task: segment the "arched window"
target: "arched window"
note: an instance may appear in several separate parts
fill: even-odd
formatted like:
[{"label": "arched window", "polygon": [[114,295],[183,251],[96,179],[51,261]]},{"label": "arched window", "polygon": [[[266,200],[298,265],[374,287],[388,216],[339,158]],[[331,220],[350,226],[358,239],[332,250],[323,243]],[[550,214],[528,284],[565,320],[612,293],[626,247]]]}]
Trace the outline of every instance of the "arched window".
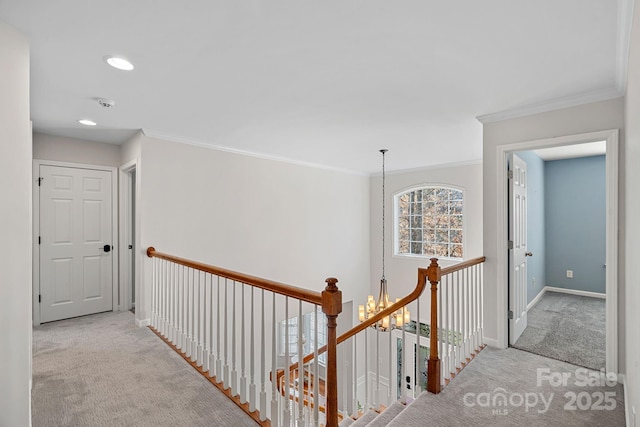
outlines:
[{"label": "arched window", "polygon": [[463,255],[463,219],[464,195],[462,190],[450,187],[425,186],[411,189],[402,193],[395,195],[395,255],[402,255],[461,259]]}]

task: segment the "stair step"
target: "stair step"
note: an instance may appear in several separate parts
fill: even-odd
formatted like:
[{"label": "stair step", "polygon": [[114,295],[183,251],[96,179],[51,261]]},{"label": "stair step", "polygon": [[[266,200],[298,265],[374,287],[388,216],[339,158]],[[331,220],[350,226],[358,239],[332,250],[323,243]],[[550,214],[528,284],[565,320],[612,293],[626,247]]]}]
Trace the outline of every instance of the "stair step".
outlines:
[{"label": "stair step", "polygon": [[407,407],[398,401],[396,401],[386,409],[368,424],[367,423],[367,427],[384,427],[388,425],[392,420]]},{"label": "stair step", "polygon": [[371,409],[369,409],[350,426],[355,427],[363,427],[367,426],[367,424],[375,419],[378,415],[379,414]]},{"label": "stair step", "polygon": [[351,426],[355,421],[350,417],[346,417],[339,423],[338,427],[344,427]]}]

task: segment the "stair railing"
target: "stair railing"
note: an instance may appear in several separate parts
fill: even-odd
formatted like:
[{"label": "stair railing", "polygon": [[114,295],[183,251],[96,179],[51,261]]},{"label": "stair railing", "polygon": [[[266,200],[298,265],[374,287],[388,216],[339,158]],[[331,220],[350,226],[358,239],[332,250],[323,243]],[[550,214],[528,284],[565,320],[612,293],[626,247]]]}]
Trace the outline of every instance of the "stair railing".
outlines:
[{"label": "stair railing", "polygon": [[[482,267],[485,257],[480,257],[444,268],[440,267],[436,258],[432,258],[428,268],[419,268],[416,287],[411,293],[355,326],[337,338],[338,350],[342,350],[342,380],[337,389],[329,389],[327,393],[338,397],[341,416],[356,418],[369,408],[379,411],[396,400],[406,403],[425,389],[433,393],[439,393],[444,385],[483,347],[482,282]],[[393,332],[381,332],[380,324],[390,325],[392,315],[403,325]],[[310,364],[326,351],[326,346],[304,357],[303,364]],[[429,353],[425,368],[421,354],[422,348],[421,339],[428,337]],[[421,306],[428,305],[429,324],[421,321]],[[380,365],[380,352],[385,350],[388,363],[386,373]],[[408,352],[413,352],[416,362],[410,366],[402,360]],[[300,371],[300,364],[289,365],[289,372]],[[386,397],[381,395],[381,384],[386,381]],[[396,358],[393,352],[393,336],[397,337]],[[424,293],[428,282],[431,286],[430,293]],[[410,311],[411,319],[405,319],[405,314]],[[438,293],[438,286],[442,282],[442,290]],[[369,338],[374,333],[375,344]],[[279,378],[285,374],[279,371]],[[392,384],[397,385],[395,393]]]},{"label": "stair railing", "polygon": [[[338,279],[328,278],[323,292],[317,292],[244,274],[159,252],[150,246],[146,253],[152,260],[151,329],[212,383],[221,390],[257,422],[263,426],[317,425],[338,426],[337,373],[337,317],[342,309],[342,294],[337,285]],[[304,374],[293,379],[290,375],[278,376],[281,386],[273,378],[278,369],[278,359],[284,359],[283,369],[288,368],[292,350],[299,355],[304,354],[304,340],[301,329],[304,313],[314,313],[315,344],[318,342],[318,309],[322,310],[327,320],[326,328],[327,342],[323,349],[327,354],[324,372],[320,376],[317,359],[313,365],[314,379],[324,378],[324,394],[320,391],[316,380],[312,390],[305,386]],[[289,308],[298,308],[292,324],[297,325],[297,343],[291,343]],[[302,357],[298,357],[299,372],[304,372]],[[291,396],[297,396],[297,405],[292,405]],[[266,327],[271,322],[271,331]]]}]

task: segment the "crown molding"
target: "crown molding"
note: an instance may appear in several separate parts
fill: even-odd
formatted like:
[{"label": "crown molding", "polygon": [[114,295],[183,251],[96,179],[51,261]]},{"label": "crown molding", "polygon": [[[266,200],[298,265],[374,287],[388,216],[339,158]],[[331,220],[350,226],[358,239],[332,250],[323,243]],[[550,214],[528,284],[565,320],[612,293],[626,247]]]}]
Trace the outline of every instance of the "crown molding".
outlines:
[{"label": "crown molding", "polygon": [[624,96],[624,92],[617,88],[612,88],[559,98],[552,100],[523,106],[499,112],[477,116],[476,118],[480,123],[484,124],[528,116],[580,105],[617,98]]},{"label": "crown molding", "polygon": [[589,103],[608,100],[624,96],[626,92],[627,75],[629,50],[635,0],[618,0],[618,8],[616,44],[616,65],[615,88],[600,90],[559,98],[549,101],[531,104],[494,113],[477,116],[476,119],[483,124],[527,116]]},{"label": "crown molding", "polygon": [[144,136],[198,147],[240,155],[295,165],[300,166],[317,169],[359,176],[369,176],[369,174],[358,171],[328,166],[310,162],[301,161],[284,157],[269,155],[245,150],[241,150],[214,144],[202,140],[166,134],[154,130],[146,129],[140,130]]}]

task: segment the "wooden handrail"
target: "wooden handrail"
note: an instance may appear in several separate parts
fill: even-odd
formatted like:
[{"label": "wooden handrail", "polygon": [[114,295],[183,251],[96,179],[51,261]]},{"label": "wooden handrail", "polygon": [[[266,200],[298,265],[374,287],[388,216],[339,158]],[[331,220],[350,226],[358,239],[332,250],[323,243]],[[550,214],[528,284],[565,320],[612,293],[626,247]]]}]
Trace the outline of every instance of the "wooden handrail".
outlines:
[{"label": "wooden handrail", "polygon": [[[427,279],[427,269],[418,268],[418,278],[416,286],[412,292],[378,313],[366,320],[355,326],[348,331],[344,333],[337,338],[337,344],[342,343],[360,332],[375,324],[382,319],[390,315],[420,297],[426,287]],[[303,358],[303,363],[307,363],[315,357],[313,352]],[[327,351],[327,345],[318,348],[317,353],[319,355]],[[297,362],[289,367],[289,371],[295,370],[298,366]],[[278,378],[284,374],[284,372],[280,372]]]},{"label": "wooden handrail", "polygon": [[[416,286],[412,292],[375,315],[355,326],[337,338],[337,344],[342,343],[360,332],[372,326],[381,320],[402,308],[420,297],[424,291],[429,281],[434,287],[439,283],[442,277],[452,273],[484,262],[487,258],[483,256],[458,263],[448,267],[444,268],[439,267],[436,258],[431,258],[432,264],[427,268],[418,268],[418,277]],[[315,357],[313,352],[303,358],[304,365],[310,361]],[[318,348],[317,352],[318,356],[327,351],[327,345]],[[434,316],[437,323],[437,310],[432,310],[432,317],[431,321],[434,322]],[[298,368],[298,363],[289,366],[289,371],[293,371]],[[437,342],[437,325],[435,332],[432,327],[432,335]],[[284,375],[284,371],[280,371],[277,375],[278,380]],[[437,352],[437,347],[431,344],[430,347]],[[432,306],[437,301],[432,297]],[[439,376],[438,378],[438,390],[439,388]]]},{"label": "wooden handrail", "polygon": [[463,269],[485,262],[486,258],[487,257],[483,256],[464,261],[447,267],[441,268],[440,277],[444,276]]},{"label": "wooden handrail", "polygon": [[318,305],[322,305],[322,294],[317,292],[274,281],[253,276],[190,260],[178,257],[164,253],[158,252],[152,247],[147,248],[147,256],[166,260],[198,270],[209,273],[243,283],[279,294],[291,297],[307,302]]}]

